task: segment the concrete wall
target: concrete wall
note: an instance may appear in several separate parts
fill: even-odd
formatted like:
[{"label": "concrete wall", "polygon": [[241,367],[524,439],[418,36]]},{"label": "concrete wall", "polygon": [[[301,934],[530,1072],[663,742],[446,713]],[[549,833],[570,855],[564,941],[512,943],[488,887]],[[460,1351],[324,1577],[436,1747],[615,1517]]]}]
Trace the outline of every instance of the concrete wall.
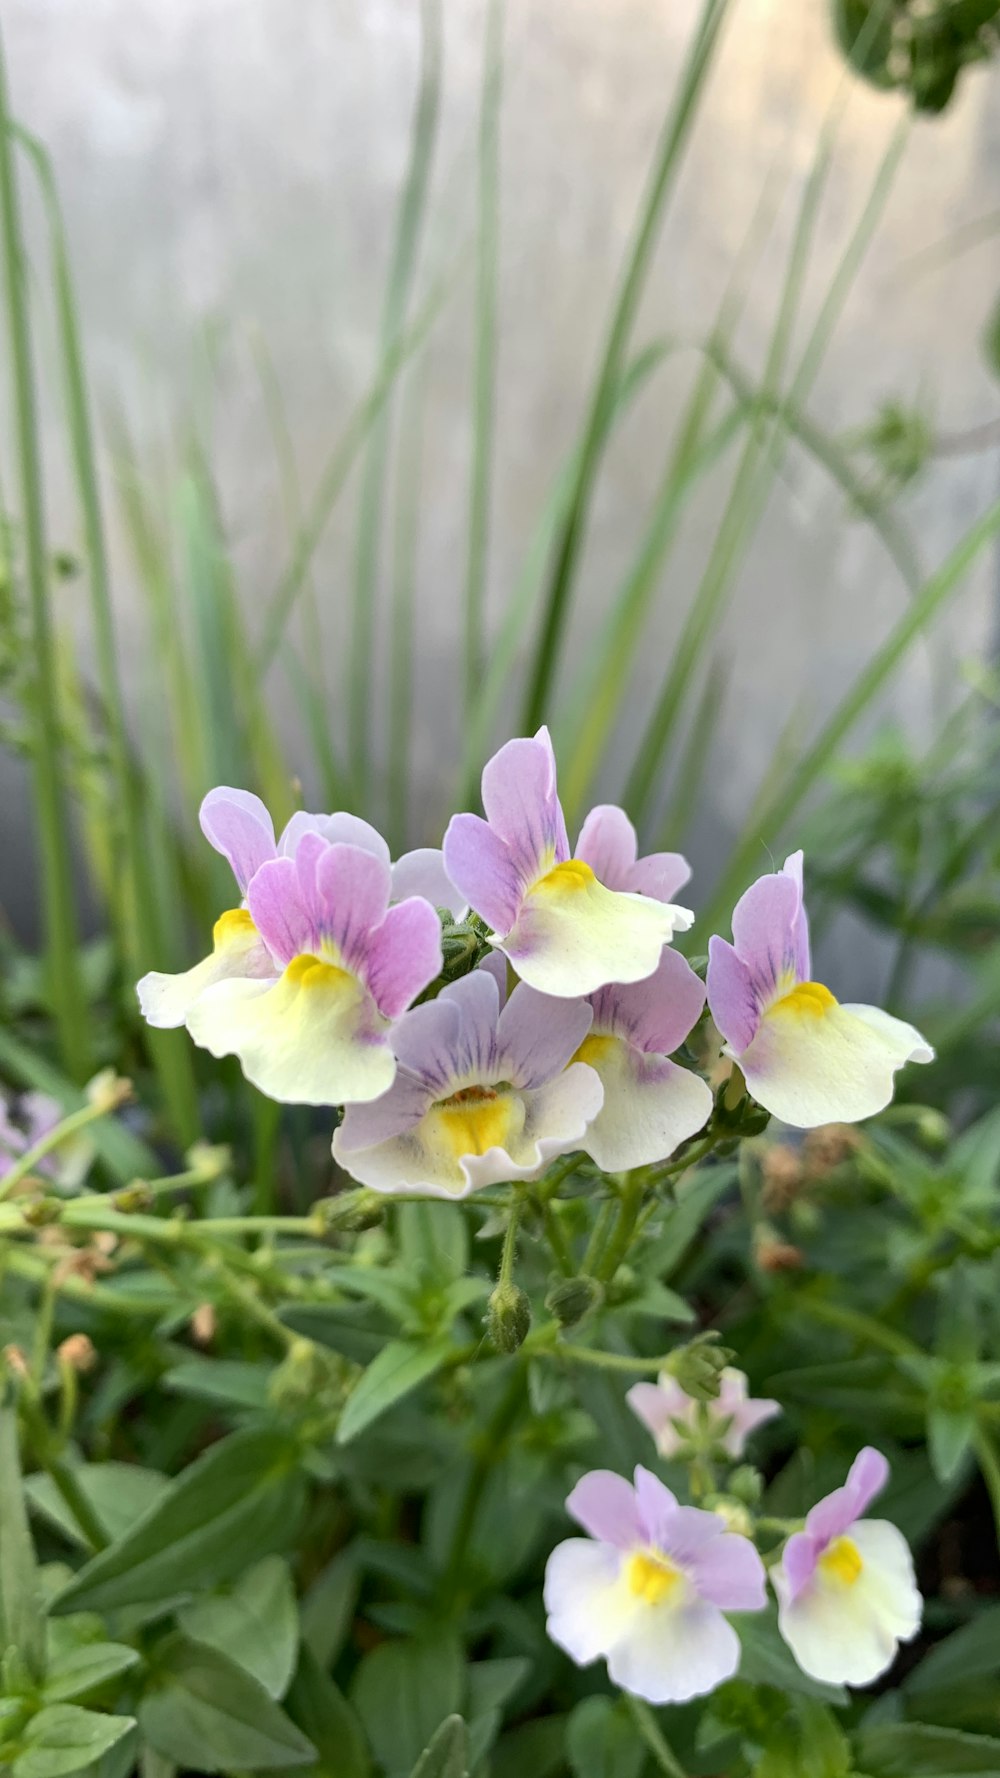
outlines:
[{"label": "concrete wall", "polygon": [[[246,600],[258,606],[283,562],[279,488],[249,344],[264,337],[282,386],[303,485],[309,489],[340,425],[372,373],[380,298],[407,148],[419,46],[417,0],[5,0],[4,28],[17,109],[54,155],[79,276],[93,384],[102,401],[125,404],[144,450],[158,447],[192,400],[199,329],[224,324],[213,447]],[[544,494],[577,429],[656,135],[699,9],[694,0],[508,0],[503,131],[501,346],[489,601],[496,616],[514,580]],[[830,42],[826,0],[737,0],[649,285],[638,336],[703,337],[766,187],[775,214],[738,335],[744,361],[760,368],[771,331],[796,208],[835,95],[849,88],[807,278],[806,315],[815,315],[902,109],[848,78]],[[1000,206],[1000,69],[973,72],[943,119],[918,123],[810,406],[833,432],[864,425],[883,396],[922,399],[948,433],[993,417],[999,401],[978,353],[978,334],[1000,287],[998,235],[961,254],[927,251]],[[791,456],[739,580],[727,640],[733,682],[696,852],[714,856],[742,810],[794,705],[824,712],[901,611],[906,595],[879,542],[845,517],[843,496],[801,455]],[[458,738],[457,660],[470,428],[470,290],[458,290],[432,340],[424,386],[415,822],[432,824],[440,810],[440,761],[452,759]],[[632,557],[695,358],[679,353],[615,442],[596,503],[573,634],[578,655]],[[471,231],[484,0],[444,0],[446,90],[423,286]],[[607,767],[607,788],[614,787],[677,634],[717,527],[729,473],[712,476],[691,508],[662,589],[631,706]],[[995,562],[983,557],[931,650],[917,652],[893,690],[893,707],[924,731],[961,658],[987,648],[995,623]],[[997,491],[997,452],[943,457],[903,510],[931,567]],[[342,615],[350,584],[355,491],[339,511],[320,559],[333,727],[342,732]],[[44,406],[54,538],[71,544],[76,530],[52,382]],[[116,546],[117,595],[130,656],[143,646],[132,567]],[[275,684],[290,736],[298,731],[286,688]]]}]

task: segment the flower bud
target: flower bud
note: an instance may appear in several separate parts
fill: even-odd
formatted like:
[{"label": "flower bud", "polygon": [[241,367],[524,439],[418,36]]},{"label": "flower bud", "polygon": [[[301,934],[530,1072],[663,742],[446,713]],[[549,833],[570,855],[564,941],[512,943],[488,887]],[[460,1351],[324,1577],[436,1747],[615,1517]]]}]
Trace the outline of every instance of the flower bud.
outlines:
[{"label": "flower bud", "polygon": [[766,1225],[761,1225],[754,1236],[753,1253],[757,1267],[764,1273],[772,1274],[798,1269],[802,1266],[804,1257],[802,1251],[791,1243],[783,1240],[777,1232]]},{"label": "flower bud", "polygon": [[214,1305],[208,1301],[199,1305],[191,1316],[190,1325],[192,1336],[199,1346],[210,1346],[217,1331],[217,1315]]},{"label": "flower bud", "polygon": [[604,1299],[604,1289],[598,1280],[585,1276],[579,1276],[561,1280],[550,1290],[545,1299],[545,1306],[561,1325],[568,1328],[576,1325],[591,1311],[600,1307]]},{"label": "flower bud", "polygon": [[698,1401],[709,1402],[718,1398],[721,1384],[721,1373],[736,1354],[722,1344],[717,1330],[708,1330],[669,1354],[663,1369],[675,1378],[687,1395]]},{"label": "flower bud", "polygon": [[147,1211],[154,1205],[155,1195],[145,1181],[137,1179],[111,1197],[113,1206],[121,1214],[129,1215]]},{"label": "flower bud", "polygon": [[185,1157],[189,1170],[197,1172],[204,1183],[209,1183],[228,1172],[231,1167],[231,1150],[227,1144],[214,1144],[198,1141],[187,1150]]},{"label": "flower bud", "polygon": [[311,1207],[310,1215],[318,1222],[320,1234],[345,1233],[358,1233],[376,1226],[383,1220],[386,1207],[384,1198],[368,1188],[361,1187],[339,1193],[334,1197],[320,1200]]},{"label": "flower bud", "polygon": [[531,1308],[529,1299],[524,1291],[513,1282],[498,1282],[489,1298],[485,1320],[488,1337],[496,1350],[510,1355],[520,1348],[528,1334],[531,1322]]},{"label": "flower bud", "polygon": [[112,1067],[101,1071],[92,1078],[85,1089],[87,1098],[91,1105],[103,1113],[111,1113],[133,1097],[133,1086],[131,1080],[117,1075]]},{"label": "flower bud", "polygon": [[21,1379],[27,1379],[30,1375],[30,1369],[27,1358],[22,1348],[13,1342],[4,1346],[0,1355],[11,1376]]},{"label": "flower bud", "polygon": [[753,1522],[746,1506],[739,1501],[726,1495],[712,1495],[705,1502],[706,1507],[723,1519],[729,1531],[750,1538],[753,1532]]},{"label": "flower bud", "polygon": [[749,1464],[743,1464],[732,1473],[727,1484],[728,1492],[734,1499],[750,1507],[756,1506],[762,1497],[763,1489],[763,1479],[759,1471]]},{"label": "flower bud", "polygon": [[97,1351],[91,1338],[83,1333],[76,1333],[64,1339],[56,1349],[56,1359],[77,1373],[83,1373],[92,1369],[97,1359]]},{"label": "flower bud", "polygon": [[344,1361],[305,1336],[293,1340],[286,1357],[270,1380],[267,1396],[274,1406],[294,1409],[322,1404],[324,1398],[342,1393],[346,1375]]},{"label": "flower bud", "polygon": [[61,1200],[51,1196],[46,1196],[34,1200],[24,1205],[22,1209],[23,1220],[30,1227],[40,1229],[60,1221],[63,1205]]}]

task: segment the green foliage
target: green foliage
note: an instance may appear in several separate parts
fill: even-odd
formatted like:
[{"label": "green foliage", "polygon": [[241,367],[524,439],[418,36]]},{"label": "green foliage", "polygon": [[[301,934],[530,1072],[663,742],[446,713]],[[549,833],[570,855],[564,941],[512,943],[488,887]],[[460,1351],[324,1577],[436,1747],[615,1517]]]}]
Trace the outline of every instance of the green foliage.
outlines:
[{"label": "green foliage", "polygon": [[963,69],[989,59],[1000,46],[1000,5],[997,0],[914,0],[831,0],[834,26],[839,45],[856,71],[878,88],[905,92],[917,110],[933,114],[943,111],[953,98]]}]

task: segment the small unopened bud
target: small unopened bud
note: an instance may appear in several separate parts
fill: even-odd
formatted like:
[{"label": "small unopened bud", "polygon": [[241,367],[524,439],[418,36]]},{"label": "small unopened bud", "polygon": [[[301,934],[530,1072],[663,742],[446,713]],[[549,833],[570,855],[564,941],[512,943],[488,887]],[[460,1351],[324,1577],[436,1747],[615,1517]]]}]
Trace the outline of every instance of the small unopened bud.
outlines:
[{"label": "small unopened bud", "polygon": [[803,1144],[803,1156],[809,1176],[815,1179],[822,1178],[849,1159],[861,1144],[862,1139],[852,1126],[843,1124],[830,1124],[815,1128],[806,1134]]},{"label": "small unopened bud", "polygon": [[514,1353],[520,1348],[528,1334],[531,1322],[531,1308],[529,1299],[524,1291],[513,1282],[498,1282],[489,1298],[485,1322],[489,1339],[496,1350],[506,1354]]},{"label": "small unopened bud", "polygon": [[128,1215],[135,1214],[149,1210],[155,1202],[155,1195],[145,1181],[137,1179],[112,1196],[112,1205],[118,1212]]},{"label": "small unopened bud", "polygon": [[736,1500],[750,1507],[756,1506],[762,1497],[763,1489],[763,1479],[759,1471],[749,1464],[745,1464],[738,1467],[731,1475],[727,1485],[728,1493]]},{"label": "small unopened bud", "polygon": [[186,1151],[185,1159],[189,1170],[197,1172],[203,1182],[208,1183],[230,1171],[232,1158],[229,1146],[224,1144],[212,1144],[199,1140]]},{"label": "small unopened bud", "polygon": [[753,1245],[754,1258],[757,1266],[763,1273],[774,1274],[801,1268],[804,1258],[801,1249],[777,1235],[774,1231],[762,1227],[756,1234]]},{"label": "small unopened bud", "polygon": [[341,1361],[306,1337],[299,1337],[293,1341],[286,1357],[271,1379],[268,1391],[269,1398],[274,1405],[293,1408],[315,1404],[327,1392],[331,1379],[340,1368]]},{"label": "small unopened bud", "polygon": [[192,1336],[199,1346],[210,1346],[217,1331],[217,1314],[213,1304],[206,1302],[198,1306],[191,1317],[190,1325]]},{"label": "small unopened bud", "polygon": [[585,1276],[563,1279],[551,1288],[545,1299],[545,1306],[562,1327],[573,1327],[583,1320],[585,1316],[600,1306],[604,1299],[604,1289],[598,1280]]},{"label": "small unopened bud", "polygon": [[746,1537],[752,1536],[753,1522],[746,1506],[739,1501],[728,1496],[710,1496],[705,1502],[706,1507],[723,1519],[728,1530]]},{"label": "small unopened bud", "polygon": [[675,1378],[687,1395],[700,1402],[710,1402],[718,1397],[721,1385],[721,1373],[734,1357],[733,1351],[723,1346],[717,1330],[707,1330],[669,1355],[662,1368]]},{"label": "small unopened bud", "polygon": [[948,1143],[951,1133],[951,1127],[948,1120],[942,1113],[931,1107],[921,1108],[915,1122],[915,1130],[921,1141],[928,1147],[934,1149],[943,1149]]},{"label": "small unopened bud", "polygon": [[76,1333],[64,1339],[56,1349],[56,1357],[58,1361],[74,1371],[82,1374],[92,1369],[97,1359],[97,1350],[89,1336],[83,1333]]},{"label": "small unopened bud", "polygon": [[133,1086],[131,1081],[124,1077],[118,1076],[113,1068],[108,1068],[95,1075],[85,1089],[87,1098],[92,1106],[104,1113],[111,1113],[133,1097]]},{"label": "small unopened bud", "polygon": [[795,1149],[787,1144],[777,1143],[767,1149],[762,1159],[761,1166],[763,1179],[762,1202],[765,1209],[772,1212],[786,1209],[796,1196],[803,1183],[803,1171],[800,1159]]},{"label": "small unopened bud", "polygon": [[368,1188],[359,1188],[339,1193],[334,1197],[320,1200],[312,1206],[310,1214],[318,1225],[320,1234],[339,1233],[358,1233],[376,1226],[384,1219],[386,1207],[384,1198]]},{"label": "small unopened bud", "polygon": [[59,1221],[63,1207],[61,1200],[51,1196],[45,1196],[25,1204],[22,1209],[23,1220],[30,1227],[40,1229]]},{"label": "small unopened bud", "polygon": [[12,1343],[3,1347],[1,1355],[7,1369],[12,1376],[21,1379],[27,1379],[30,1375],[30,1367],[26,1356],[22,1348],[16,1344]]}]

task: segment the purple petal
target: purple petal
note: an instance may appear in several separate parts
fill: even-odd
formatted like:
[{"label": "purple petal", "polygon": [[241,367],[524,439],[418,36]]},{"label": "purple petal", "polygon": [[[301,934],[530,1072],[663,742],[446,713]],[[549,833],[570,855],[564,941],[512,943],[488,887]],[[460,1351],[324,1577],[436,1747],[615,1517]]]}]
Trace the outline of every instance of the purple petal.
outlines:
[{"label": "purple petal", "polygon": [[668,1456],[680,1446],[681,1440],[673,1425],[674,1420],[688,1421],[695,1405],[672,1377],[664,1376],[658,1384],[637,1383],[627,1391],[626,1400],[631,1409],[652,1434],[661,1455]]},{"label": "purple petal", "polygon": [[328,844],[345,843],[354,845],[389,864],[390,858],[389,848],[382,836],[369,823],[347,812],[339,812],[328,815],[315,814],[299,811],[291,817],[278,842],[278,850],[283,855],[294,856],[305,833],[316,834]]},{"label": "purple petal", "polygon": [[750,970],[727,941],[714,934],[709,941],[709,961],[707,975],[707,996],[712,1019],[723,1037],[737,1057],[748,1048],[760,1026],[761,1016],[760,1002]]},{"label": "purple petal", "polygon": [[700,1016],[705,1003],[705,987],[682,956],[666,947],[653,974],[640,982],[605,987],[592,997],[595,1030],[622,1036],[634,1047],[651,1054],[672,1054],[685,1041]]},{"label": "purple petal", "polygon": [[634,1482],[638,1514],[645,1543],[667,1549],[672,1525],[679,1509],[676,1497],[656,1476],[642,1466],[636,1466],[634,1473]]},{"label": "purple petal", "polygon": [[462,897],[450,880],[445,869],[442,849],[438,848],[419,848],[403,855],[392,867],[392,899],[397,902],[414,895],[420,895],[434,907],[447,909],[455,920],[461,918],[465,911]]},{"label": "purple petal", "polygon": [[798,954],[801,948],[801,892],[793,874],[775,873],[759,878],[741,897],[734,910],[732,920],[734,947],[740,959],[748,968],[755,992],[762,1001],[772,997],[783,977],[792,976],[797,979]]},{"label": "purple petal", "polygon": [[765,1570],[757,1550],[748,1538],[734,1533],[724,1532],[704,1545],[694,1556],[691,1566],[692,1577],[700,1595],[721,1609],[735,1611],[754,1611],[763,1609],[767,1603]]},{"label": "purple petal", "polygon": [[561,1000],[540,993],[521,983],[514,990],[500,1015],[498,1033],[500,1054],[513,1082],[523,1088],[540,1088],[568,1064],[590,1029],[592,1017],[591,1008],[585,1000]]},{"label": "purple petal", "polygon": [[621,1549],[631,1549],[648,1540],[640,1517],[637,1496],[631,1484],[622,1476],[607,1470],[595,1470],[583,1476],[566,1500],[566,1510],[593,1538]]},{"label": "purple petal", "polygon": [[482,802],[489,825],[510,849],[516,866],[528,883],[569,857],[568,839],[556,785],[556,765],[548,730],[542,727],[534,738],[510,740],[487,764],[482,775]]},{"label": "purple petal", "polygon": [[201,828],[211,845],[228,860],[243,896],[256,870],[276,856],[273,825],[270,815],[260,798],[244,790],[228,787],[219,787],[209,792],[202,801],[199,816]]},{"label": "purple petal", "polygon": [[793,1534],[785,1545],[782,1557],[782,1567],[787,1585],[789,1599],[793,1602],[806,1590],[813,1578],[822,1546],[807,1532]]},{"label": "purple petal", "polygon": [[795,883],[798,897],[798,906],[793,925],[792,940],[797,972],[800,980],[811,980],[811,963],[808,921],[803,899],[803,854],[800,849],[786,859],[781,872]]},{"label": "purple petal", "polygon": [[664,852],[648,855],[638,860],[628,873],[628,880],[621,886],[629,891],[643,894],[666,903],[673,903],[678,892],[690,880],[692,873],[688,861],[679,853]]},{"label": "purple petal", "polygon": [[513,854],[501,838],[480,817],[470,814],[459,814],[452,817],[444,837],[443,854],[447,875],[470,906],[498,933],[505,934],[515,925],[527,882],[516,864]]},{"label": "purple petal", "polygon": [[623,891],[639,887],[628,880],[637,858],[637,838],[634,826],[624,811],[615,805],[600,805],[589,813],[580,832],[574,856],[589,864],[601,882],[613,890]]},{"label": "purple petal", "polygon": [[314,952],[316,936],[308,910],[303,903],[296,861],[290,858],[279,858],[261,865],[248,887],[247,896],[248,907],[253,922],[271,953],[283,966],[297,956]]},{"label": "purple petal", "polygon": [[398,1068],[393,1085],[376,1100],[348,1105],[341,1124],[334,1135],[333,1155],[350,1170],[350,1163],[344,1157],[397,1137],[416,1127],[427,1110],[433,1096],[427,1085],[403,1068]]},{"label": "purple petal", "polygon": [[453,1053],[453,1072],[456,1079],[492,1081],[498,1078],[498,1030],[500,999],[497,983],[490,972],[477,970],[443,990],[439,1000],[457,1006],[460,1016],[458,1036]]},{"label": "purple petal", "polygon": [[443,963],[440,922],[434,908],[422,897],[412,897],[390,908],[382,921],[369,936],[364,977],[380,1011],[388,1018],[398,1018],[440,973]]},{"label": "purple petal", "polygon": [[436,999],[405,1014],[394,1027],[391,1038],[392,1047],[401,1066],[424,1084],[432,1098],[441,1097],[451,1090],[456,1071],[455,1060],[459,1047],[461,1012],[452,999],[443,993]]},{"label": "purple petal", "polygon": [[689,1506],[678,1506],[672,1515],[666,1528],[666,1539],[661,1546],[668,1555],[683,1567],[690,1568],[710,1546],[717,1542],[725,1533],[724,1521],[716,1513]]},{"label": "purple petal", "polygon": [[825,1544],[844,1534],[855,1521],[862,1516],[874,1497],[884,1488],[889,1474],[889,1464],[881,1453],[870,1447],[865,1447],[854,1461],[844,1486],[831,1492],[812,1509],[806,1519],[807,1532],[816,1541]]},{"label": "purple petal", "polygon": [[304,888],[310,866],[314,867],[315,895],[315,920],[322,935],[336,946],[348,968],[362,975],[368,951],[370,930],[383,920],[389,905],[391,873],[387,862],[354,845],[340,843],[324,847],[322,854],[306,856],[311,837],[307,835],[300,845],[295,860]]}]

